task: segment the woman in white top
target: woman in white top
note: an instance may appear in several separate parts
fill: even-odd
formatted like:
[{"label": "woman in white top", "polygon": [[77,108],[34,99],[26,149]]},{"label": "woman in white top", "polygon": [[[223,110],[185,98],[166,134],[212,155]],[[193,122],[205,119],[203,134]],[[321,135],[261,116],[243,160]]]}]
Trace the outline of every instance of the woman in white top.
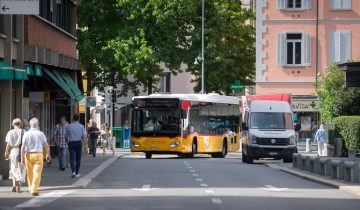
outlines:
[{"label": "woman in white top", "polygon": [[106,151],[106,150],[109,146],[109,134],[107,129],[104,123],[103,125],[102,123],[100,133],[102,147],[103,151],[103,155],[105,155]]},{"label": "woman in white top", "polygon": [[5,153],[5,159],[9,159],[10,168],[9,173],[9,179],[13,179],[13,185],[12,192],[21,192],[21,183],[24,183],[25,181],[26,172],[25,168],[21,163],[19,158],[20,156],[20,148],[22,139],[23,130],[20,128],[22,124],[20,118],[15,118],[12,123],[13,129],[9,131],[8,132],[5,140],[7,144],[6,146]]}]

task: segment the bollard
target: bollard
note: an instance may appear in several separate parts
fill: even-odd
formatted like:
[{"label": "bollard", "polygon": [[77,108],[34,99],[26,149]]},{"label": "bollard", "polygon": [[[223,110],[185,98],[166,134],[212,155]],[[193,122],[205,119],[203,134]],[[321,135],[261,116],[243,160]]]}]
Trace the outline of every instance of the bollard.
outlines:
[{"label": "bollard", "polygon": [[307,161],[309,157],[310,156],[302,156],[301,159],[301,169],[303,170],[307,170]]},{"label": "bollard", "polygon": [[345,181],[349,182],[358,183],[359,181],[359,167],[360,167],[358,162],[349,161],[345,161],[344,178]]},{"label": "bollard", "polygon": [[314,161],[314,173],[319,174],[321,174],[321,168],[320,161],[320,157],[317,156]]},{"label": "bollard", "polygon": [[309,172],[314,173],[315,173],[315,164],[317,158],[318,160],[318,157],[316,156],[310,156],[309,159]]},{"label": "bollard", "polygon": [[344,179],[344,161],[340,160],[331,160],[331,178],[335,178],[340,180]]},{"label": "bollard", "polygon": [[311,143],[312,140],[309,138],[307,138],[306,141],[306,148],[305,152],[310,153],[312,152]]},{"label": "bollard", "polygon": [[293,153],[293,167],[296,168],[300,168],[299,163],[299,159],[301,158],[301,154],[297,153]]},{"label": "bollard", "polygon": [[319,172],[321,172],[318,174],[326,176],[331,176],[331,165],[330,167],[331,160],[327,158],[320,158],[319,163],[320,161],[320,165],[319,169],[320,168]]}]

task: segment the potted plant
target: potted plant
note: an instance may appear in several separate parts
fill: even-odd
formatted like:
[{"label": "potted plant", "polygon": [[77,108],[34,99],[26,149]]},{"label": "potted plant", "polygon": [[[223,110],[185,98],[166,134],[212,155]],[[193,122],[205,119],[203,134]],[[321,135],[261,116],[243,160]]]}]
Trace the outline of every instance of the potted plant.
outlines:
[{"label": "potted plant", "polygon": [[360,148],[360,116],[342,116],[334,119],[334,123],[337,128],[339,129],[340,133],[343,138],[345,142],[345,144],[348,149],[348,156],[350,160],[354,160],[355,159],[357,150]]}]

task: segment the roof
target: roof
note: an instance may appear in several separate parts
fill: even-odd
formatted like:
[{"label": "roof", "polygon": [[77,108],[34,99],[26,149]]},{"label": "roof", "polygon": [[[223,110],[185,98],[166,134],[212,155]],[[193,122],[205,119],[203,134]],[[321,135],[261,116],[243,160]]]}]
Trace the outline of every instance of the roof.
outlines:
[{"label": "roof", "polygon": [[237,97],[220,95],[218,94],[152,94],[148,96],[139,96],[133,97],[133,101],[135,99],[160,98],[167,99],[165,98],[172,99],[177,98],[181,100],[197,101],[206,102],[219,103],[234,104],[238,105],[239,104],[239,100]]}]

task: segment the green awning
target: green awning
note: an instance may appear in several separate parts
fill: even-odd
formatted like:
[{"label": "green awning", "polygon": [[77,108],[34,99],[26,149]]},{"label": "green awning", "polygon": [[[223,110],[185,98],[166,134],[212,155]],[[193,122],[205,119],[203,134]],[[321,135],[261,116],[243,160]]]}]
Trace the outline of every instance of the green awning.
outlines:
[{"label": "green awning", "polygon": [[34,70],[32,65],[30,64],[24,64],[24,67],[28,75],[33,76],[34,74]]},{"label": "green awning", "polygon": [[83,99],[84,97],[82,93],[79,89],[75,82],[72,79],[67,73],[63,71],[55,70],[50,71],[50,70],[44,68],[45,73],[55,82],[70,96],[72,104],[74,103],[72,102],[77,102]]},{"label": "green awning", "polygon": [[13,80],[14,78],[13,67],[3,62],[0,62],[0,80]]},{"label": "green awning", "polygon": [[42,77],[42,66],[40,65],[35,65],[35,76]]},{"label": "green awning", "polygon": [[25,69],[15,68],[14,71],[15,76],[15,80],[28,80],[28,76],[26,71]]},{"label": "green awning", "polygon": [[28,80],[28,78],[27,73],[25,69],[17,68],[9,65],[5,63],[0,61],[0,80]]}]

